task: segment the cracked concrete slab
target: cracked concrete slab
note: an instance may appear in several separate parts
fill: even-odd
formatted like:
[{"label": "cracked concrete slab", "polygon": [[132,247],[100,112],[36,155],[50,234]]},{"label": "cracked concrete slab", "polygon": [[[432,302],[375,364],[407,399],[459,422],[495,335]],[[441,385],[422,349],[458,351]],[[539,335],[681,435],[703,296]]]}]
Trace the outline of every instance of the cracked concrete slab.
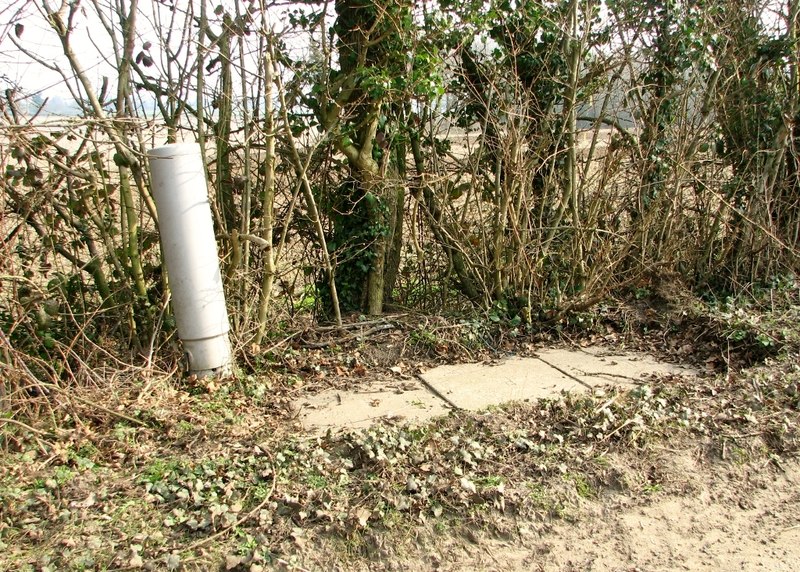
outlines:
[{"label": "cracked concrete slab", "polygon": [[602,347],[575,349],[549,349],[538,352],[537,357],[550,366],[591,386],[610,384],[631,384],[640,383],[652,374],[659,375],[673,374],[680,375],[696,375],[696,371],[687,367],[661,362],[646,354],[620,351]]},{"label": "cracked concrete slab", "polygon": [[438,367],[421,374],[422,379],[436,392],[456,406],[464,409],[477,410],[511,401],[530,401],[542,398],[554,397],[565,391],[585,391],[607,384],[628,385],[644,382],[650,374],[691,374],[693,370],[659,362],[650,356],[643,354],[604,351],[600,349],[584,350],[548,349],[531,358],[509,357],[495,364],[458,364]]},{"label": "cracked concrete slab", "polygon": [[649,355],[601,348],[574,349],[544,349],[535,357],[510,356],[497,362],[447,365],[434,368],[419,375],[420,380],[406,378],[393,381],[378,381],[359,386],[358,390],[347,391],[331,390],[304,398],[295,403],[302,426],[311,433],[323,433],[328,430],[350,429],[368,427],[381,420],[400,423],[424,421],[445,414],[452,408],[478,410],[512,401],[534,401],[538,399],[556,397],[562,392],[588,391],[607,384],[628,386],[646,381],[651,374],[693,375],[695,371],[685,367],[659,362]]},{"label": "cracked concrete slab", "polygon": [[499,362],[490,364],[479,363],[446,365],[432,369],[420,375],[423,380],[444,398],[459,408],[473,410],[479,410],[491,405],[498,405],[510,401],[523,401],[556,396],[563,391],[580,391],[589,388],[580,381],[570,377],[535,358],[510,357]]},{"label": "cracked concrete slab", "polygon": [[386,420],[402,423],[426,420],[446,414],[450,409],[449,405],[440,399],[423,386],[418,380],[404,382],[393,387],[378,386],[358,391],[328,391],[303,399],[298,402],[300,420],[305,430],[315,433],[323,433],[330,429],[348,429],[368,427],[380,420]]}]

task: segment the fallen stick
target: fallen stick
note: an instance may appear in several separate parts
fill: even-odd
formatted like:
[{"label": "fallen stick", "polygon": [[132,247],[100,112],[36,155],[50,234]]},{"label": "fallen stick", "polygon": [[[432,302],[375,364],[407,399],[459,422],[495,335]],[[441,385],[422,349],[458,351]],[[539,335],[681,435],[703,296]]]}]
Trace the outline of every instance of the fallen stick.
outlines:
[{"label": "fallen stick", "polygon": [[379,332],[397,328],[397,325],[393,324],[382,324],[369,329],[365,331],[352,334],[343,337],[317,342],[301,341],[304,347],[317,348],[323,348],[338,343],[344,343],[352,340],[366,337]]}]

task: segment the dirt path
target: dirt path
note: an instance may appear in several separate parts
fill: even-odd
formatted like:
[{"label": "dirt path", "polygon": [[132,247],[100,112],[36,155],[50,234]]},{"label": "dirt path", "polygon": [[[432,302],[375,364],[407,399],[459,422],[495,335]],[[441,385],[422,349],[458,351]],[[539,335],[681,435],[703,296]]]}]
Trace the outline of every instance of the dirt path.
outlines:
[{"label": "dirt path", "polygon": [[644,501],[624,495],[607,496],[600,500],[583,502],[574,522],[520,525],[520,542],[483,541],[454,550],[452,546],[440,553],[441,560],[432,562],[441,570],[526,570],[546,572],[608,571],[643,572],[668,571],[751,571],[792,572],[800,568],[800,464],[794,461],[782,466],[783,471],[770,467],[749,475],[713,474],[708,469],[686,476],[692,481],[694,490],[687,497],[657,493]]}]

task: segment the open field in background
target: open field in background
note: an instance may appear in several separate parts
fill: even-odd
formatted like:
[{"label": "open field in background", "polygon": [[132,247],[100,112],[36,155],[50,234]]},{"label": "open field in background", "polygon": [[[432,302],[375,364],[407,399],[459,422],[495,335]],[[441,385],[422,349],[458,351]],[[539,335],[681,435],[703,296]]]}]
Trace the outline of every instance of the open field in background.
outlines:
[{"label": "open field in background", "polygon": [[[50,147],[60,161],[81,164],[89,154],[97,153],[99,161],[85,167],[88,171],[104,172],[102,177],[108,177],[108,185],[118,185],[118,175],[114,169],[114,146],[106,134],[98,128],[99,122],[94,119],[47,115],[29,121],[26,117],[21,125],[8,125],[0,131],[0,147],[6,176],[23,166],[14,157],[15,141],[24,141],[44,147]],[[479,128],[468,130],[442,127],[436,136],[449,140],[452,145],[449,157],[444,160],[450,163],[445,172],[446,177],[461,185],[471,185],[469,172],[464,173],[463,164],[478,151],[482,137]],[[137,141],[130,141],[143,147],[132,147],[144,162],[145,156],[139,153],[167,143],[168,135],[166,126],[155,121],[131,119],[129,128],[137,134]],[[612,130],[603,128],[594,144],[596,148],[590,173],[598,171],[605,157],[605,152],[612,134]],[[592,129],[581,131],[578,140],[580,153],[584,158],[595,137]],[[6,236],[21,222],[19,217],[4,209],[4,216],[1,222],[3,232]],[[188,125],[177,130],[176,142],[197,142],[197,133]],[[204,149],[213,180],[216,156],[213,136]],[[276,197],[276,210],[288,208],[289,200],[284,192]],[[319,144],[320,137],[301,140],[304,147],[313,148]],[[154,231],[153,225],[144,212],[140,220],[146,230]],[[230,139],[234,145],[243,145],[243,135],[241,130]],[[47,158],[40,158],[36,161],[36,168],[44,169],[48,168]],[[256,149],[253,153],[253,162],[260,163],[262,152]],[[278,156],[276,168],[285,167],[286,159]],[[418,208],[417,202],[409,202],[407,209],[410,218],[412,209]],[[454,202],[453,207],[463,208],[463,199]],[[296,183],[289,174],[287,186]],[[208,188],[213,194],[214,186],[212,182]],[[524,156],[527,151],[524,146],[520,151]],[[406,239],[406,246],[411,245],[410,238]],[[142,206],[140,202],[137,208],[141,211]]]}]

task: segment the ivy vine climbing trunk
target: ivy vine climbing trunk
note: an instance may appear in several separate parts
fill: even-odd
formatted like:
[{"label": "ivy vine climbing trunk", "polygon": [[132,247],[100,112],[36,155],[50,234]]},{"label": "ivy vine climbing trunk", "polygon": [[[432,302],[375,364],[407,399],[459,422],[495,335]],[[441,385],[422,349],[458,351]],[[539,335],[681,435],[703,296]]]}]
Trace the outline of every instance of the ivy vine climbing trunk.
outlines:
[{"label": "ivy vine climbing trunk", "polygon": [[402,232],[402,219],[397,213],[403,209],[404,187],[397,173],[397,164],[392,164],[393,142],[392,129],[397,124],[393,103],[404,100],[406,92],[398,83],[405,75],[409,30],[412,25],[411,4],[408,0],[377,1],[373,0],[335,0],[336,19],[334,27],[339,68],[330,70],[327,86],[318,92],[330,94],[328,98],[317,102],[316,110],[323,128],[331,135],[335,146],[347,159],[348,171],[336,194],[325,207],[334,227],[330,248],[335,251],[337,284],[343,309],[364,309],[370,314],[382,314],[387,293],[391,293],[391,283],[399,262],[397,234]]}]

